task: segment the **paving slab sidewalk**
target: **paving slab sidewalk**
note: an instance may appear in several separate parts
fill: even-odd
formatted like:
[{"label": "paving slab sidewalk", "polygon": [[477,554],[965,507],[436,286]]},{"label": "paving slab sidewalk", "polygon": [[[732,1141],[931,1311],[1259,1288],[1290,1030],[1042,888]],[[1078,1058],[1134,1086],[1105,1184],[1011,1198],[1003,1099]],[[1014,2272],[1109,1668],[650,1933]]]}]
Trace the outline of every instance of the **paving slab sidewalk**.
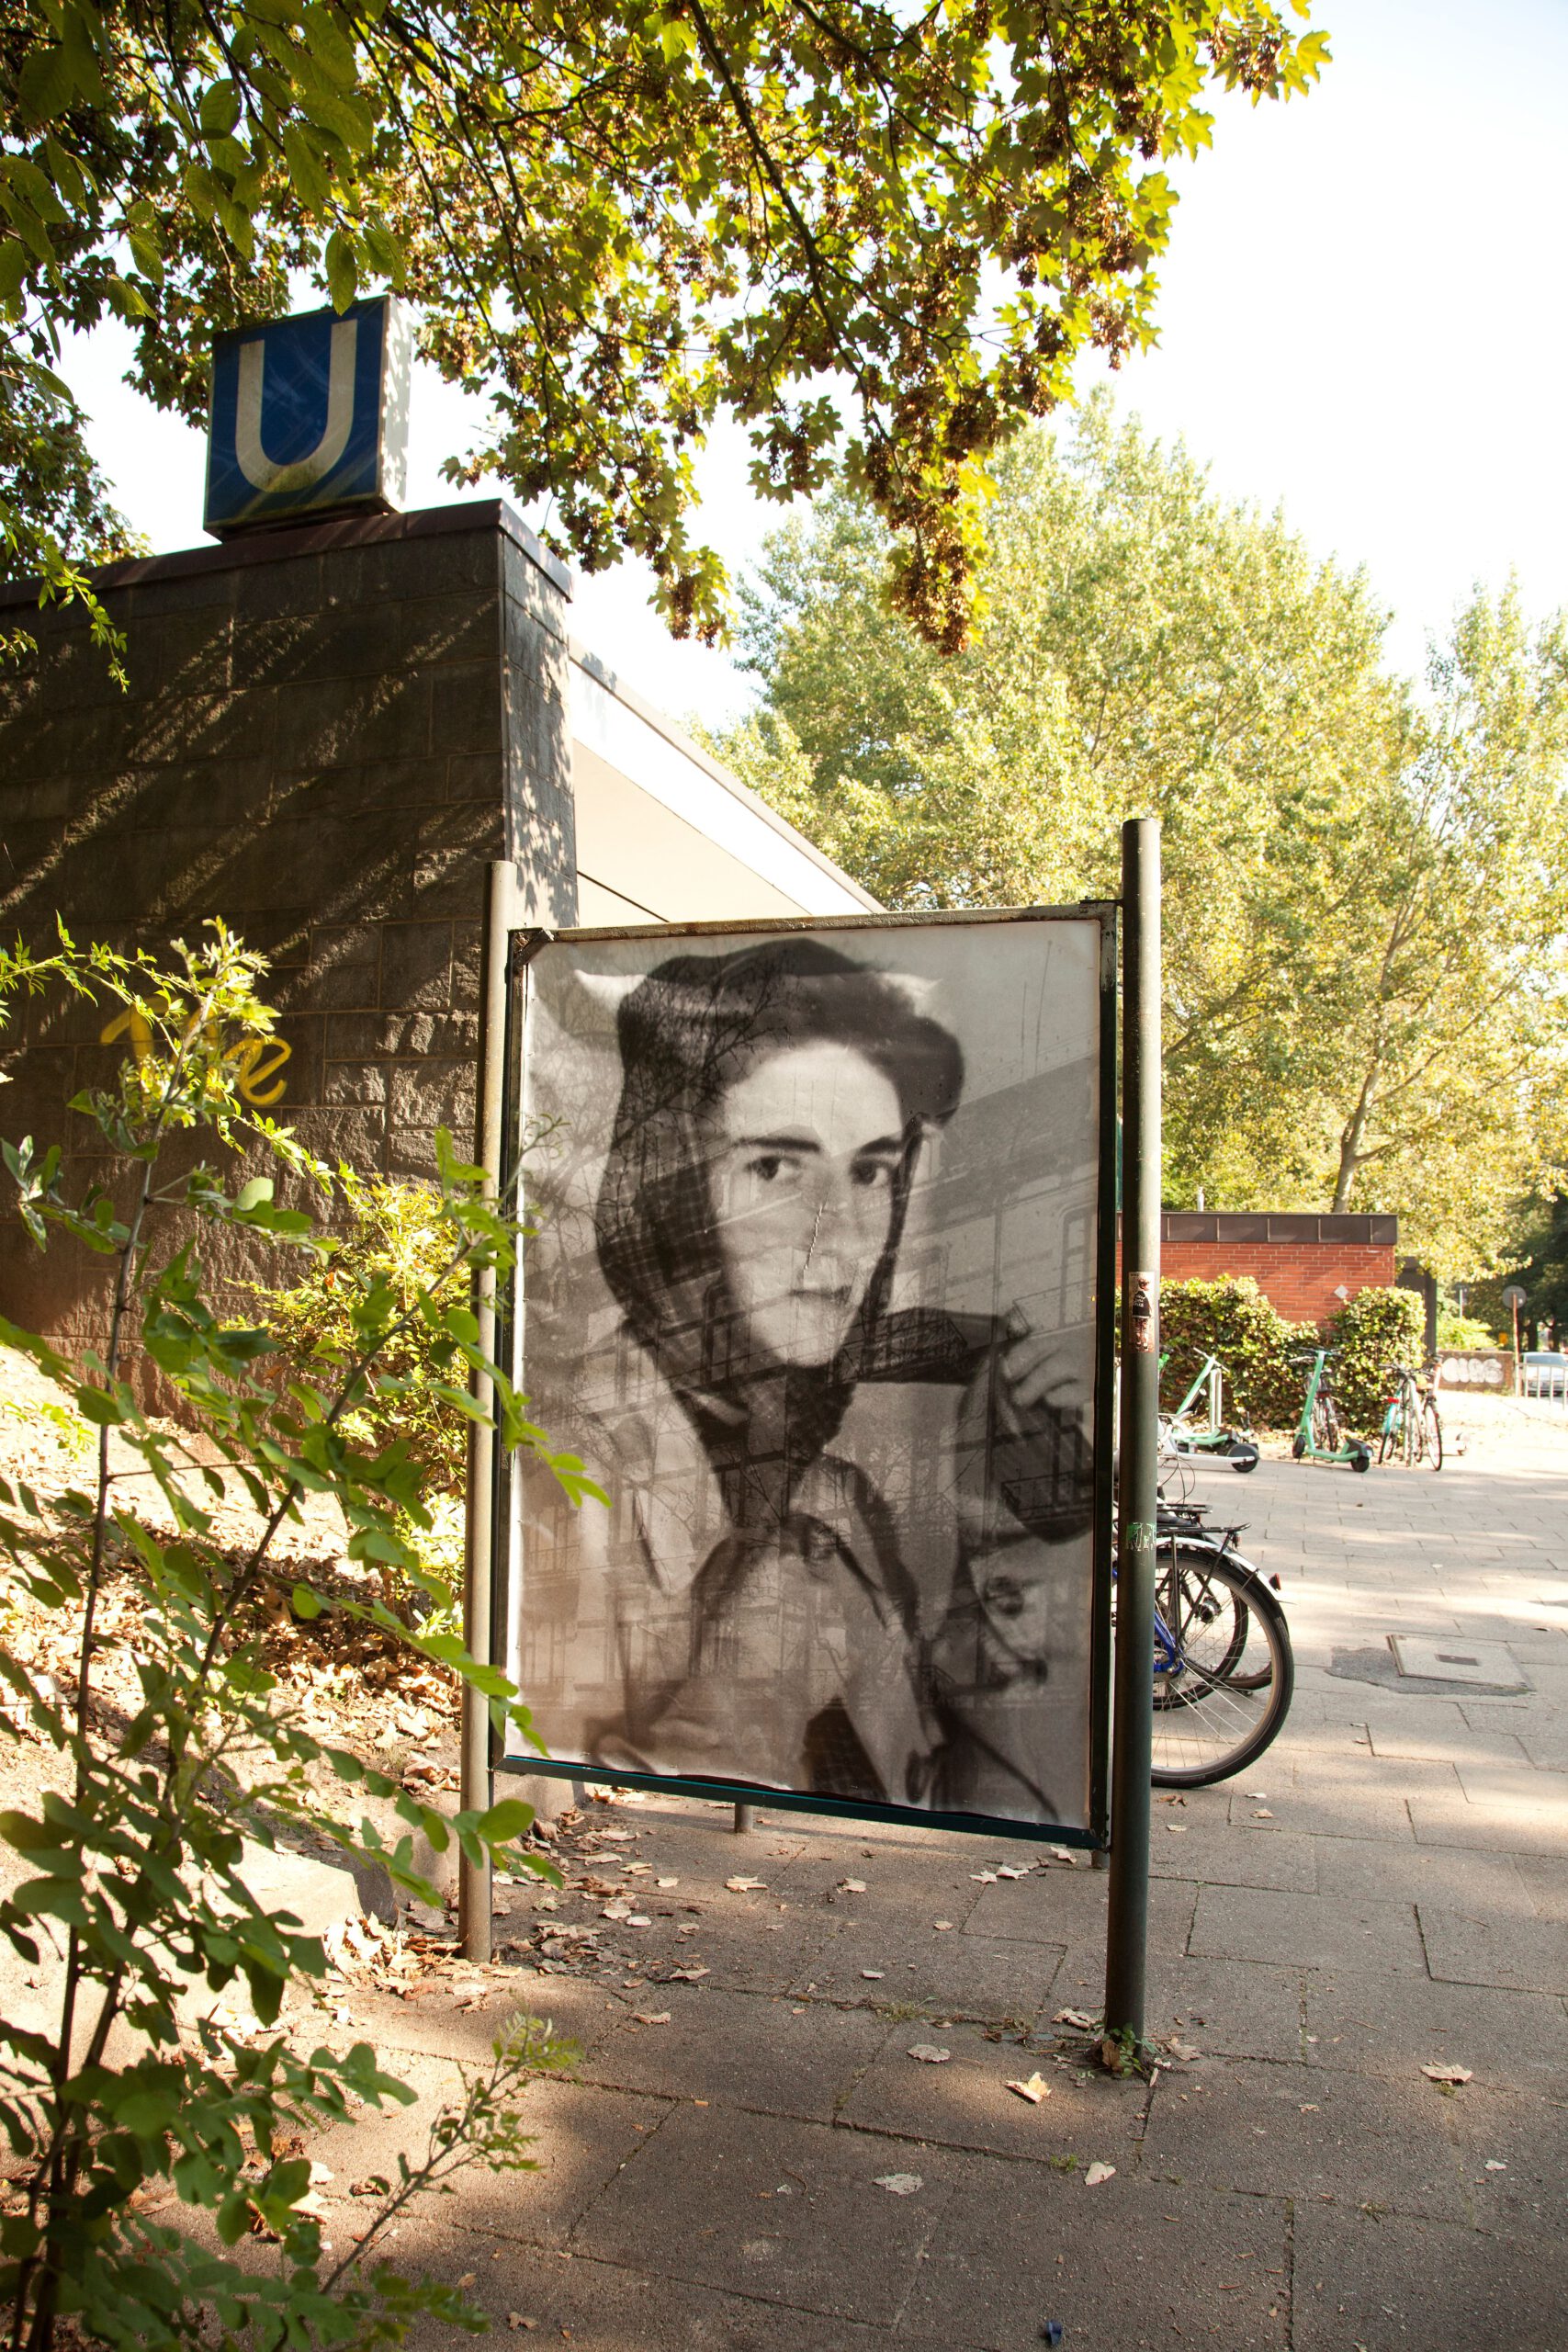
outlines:
[{"label": "paving slab sidewalk", "polygon": [[[509,2007],[556,2016],[584,2049],[577,2081],[536,2086],[537,2174],[481,2181],[404,2226],[392,2255],[471,2288],[507,2339],[620,2352],[700,2346],[754,2352],[1021,2352],[1058,2320],[1069,2352],[1197,2345],[1318,2352],[1568,2352],[1568,2268],[1562,2253],[1568,2120],[1568,1436],[1548,1418],[1502,1408],[1438,1475],[1391,1468],[1363,1476],[1278,1461],[1201,1481],[1219,1510],[1249,1520],[1243,1548],[1282,1576],[1298,1657],[1298,1699],[1285,1734],[1244,1782],[1187,1796],[1181,1838],[1156,1836],[1149,2025],[1191,2052],[1149,2084],[1114,2082],[1082,2064],[1083,2041],[1056,2013],[1099,2007],[1105,1879],[1082,1862],[1050,1861],[1017,1882],[974,1876],[1041,1849],[767,1813],[740,1838],[719,1808],[662,1801],[592,1803],[577,1838],[605,1869],[637,1860],[640,1928],[601,1922],[598,1962],[557,1973],[524,1965],[471,2011],[365,1999],[359,2021],[415,2054],[423,2114],[451,2086],[455,2055],[481,2052]],[[1510,1698],[1403,1686],[1387,1637],[1397,1633],[1461,1650],[1463,1637],[1506,1645],[1523,1687]],[[385,2166],[379,2123],[336,2160],[326,2197],[335,2227],[351,2234],[350,2174]],[[504,1889],[498,1937],[532,1930],[537,1898]],[[1447,2090],[1422,2075],[1425,2063],[1466,2066],[1473,2079]],[[594,1901],[563,1894],[553,1917],[598,1921]],[[1038,2070],[1050,2096],[1032,2106],[1006,2087]]]}]

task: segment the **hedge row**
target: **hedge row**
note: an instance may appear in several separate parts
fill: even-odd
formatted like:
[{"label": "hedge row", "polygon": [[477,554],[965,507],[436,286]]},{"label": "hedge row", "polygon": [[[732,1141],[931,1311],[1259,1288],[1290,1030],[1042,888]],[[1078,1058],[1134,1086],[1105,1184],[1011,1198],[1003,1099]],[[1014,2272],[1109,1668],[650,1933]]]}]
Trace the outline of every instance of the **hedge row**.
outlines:
[{"label": "hedge row", "polygon": [[[1164,1282],[1161,1286],[1161,1346],[1167,1359],[1161,1381],[1161,1404],[1169,1408],[1179,1402],[1205,1354],[1213,1353],[1225,1370],[1225,1415],[1267,1428],[1292,1429],[1299,1418],[1307,1374],[1288,1359],[1325,1342],[1315,1324],[1293,1324],[1280,1315],[1248,1276],[1211,1281]],[[1382,1421],[1390,1369],[1396,1362],[1419,1363],[1424,1347],[1424,1308],[1419,1295],[1410,1290],[1369,1288],[1338,1309],[1324,1337],[1340,1351],[1333,1368],[1336,1392],[1348,1425],[1364,1434],[1375,1433]]]}]

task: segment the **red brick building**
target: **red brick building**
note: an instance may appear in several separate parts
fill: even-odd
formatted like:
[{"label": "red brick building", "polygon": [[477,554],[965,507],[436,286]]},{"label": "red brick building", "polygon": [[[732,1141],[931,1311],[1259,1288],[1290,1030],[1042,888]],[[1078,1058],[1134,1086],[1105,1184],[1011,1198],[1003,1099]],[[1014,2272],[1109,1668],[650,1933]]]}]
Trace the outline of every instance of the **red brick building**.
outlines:
[{"label": "red brick building", "polygon": [[1366,1288],[1393,1286],[1396,1277],[1398,1218],[1394,1216],[1166,1211],[1161,1219],[1162,1275],[1169,1282],[1250,1275],[1278,1311],[1292,1321],[1325,1323],[1348,1298]]}]

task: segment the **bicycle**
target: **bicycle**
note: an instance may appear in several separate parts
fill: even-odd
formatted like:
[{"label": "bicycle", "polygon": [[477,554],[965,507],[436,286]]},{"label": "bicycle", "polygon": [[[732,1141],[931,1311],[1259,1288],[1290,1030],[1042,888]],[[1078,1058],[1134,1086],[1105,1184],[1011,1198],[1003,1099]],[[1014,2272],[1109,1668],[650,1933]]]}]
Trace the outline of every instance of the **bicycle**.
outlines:
[{"label": "bicycle", "polygon": [[1371,1463],[1371,1448],[1362,1440],[1348,1433],[1326,1369],[1329,1359],[1337,1352],[1337,1349],[1321,1348],[1289,1359],[1295,1368],[1311,1367],[1302,1410],[1292,1448],[1293,1458],[1348,1464],[1356,1472],[1367,1472]]},{"label": "bicycle", "polygon": [[1213,1530],[1202,1525],[1202,1505],[1160,1509],[1156,1528],[1152,1781],[1158,1787],[1209,1786],[1248,1768],[1277,1736],[1286,1718],[1293,1690],[1293,1655],[1284,1611],[1269,1581],[1235,1549],[1238,1529]]},{"label": "bicycle", "polygon": [[1380,1434],[1379,1463],[1387,1463],[1396,1452],[1407,1467],[1427,1464],[1437,1472],[1443,1464],[1443,1431],[1432,1386],[1423,1385],[1421,1375],[1412,1367],[1395,1363],[1392,1374],[1394,1385],[1388,1400]]},{"label": "bicycle", "polygon": [[[1213,1352],[1205,1355],[1185,1396],[1170,1413],[1161,1417],[1161,1453],[1180,1455],[1213,1453],[1228,1460],[1235,1472],[1245,1475],[1257,1467],[1260,1453],[1249,1428],[1223,1423],[1224,1368]],[[1201,1395],[1207,1398],[1207,1428],[1200,1428],[1190,1419]]]}]

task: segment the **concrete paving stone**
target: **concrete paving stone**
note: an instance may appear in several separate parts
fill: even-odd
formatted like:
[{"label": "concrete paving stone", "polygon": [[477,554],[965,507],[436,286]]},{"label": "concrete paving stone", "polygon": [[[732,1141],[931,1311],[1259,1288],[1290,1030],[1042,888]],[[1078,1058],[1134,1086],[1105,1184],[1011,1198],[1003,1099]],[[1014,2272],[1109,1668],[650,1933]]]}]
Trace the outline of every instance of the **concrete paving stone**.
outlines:
[{"label": "concrete paving stone", "polygon": [[1568,1856],[1558,1858],[1519,1856],[1516,1864],[1522,1883],[1529,1895],[1536,1916],[1568,1928]]},{"label": "concrete paving stone", "polygon": [[[831,2121],[864,2070],[897,2028],[874,2009],[837,2007],[827,2002],[793,2003],[784,1997],[711,1988],[704,1985],[647,1986],[626,1996],[617,2030],[597,2042],[592,2058],[582,2069],[583,2078],[670,2098],[705,2098],[711,2104]],[[642,2026],[635,2021],[637,2013],[670,2016],[668,2025]]]},{"label": "concrete paving stone", "polygon": [[[1032,1874],[1028,1880],[985,1887],[970,1917],[966,1934],[1022,1942],[1087,1942],[1103,1934],[1108,1874],[1104,1872]],[[1149,1904],[1149,1947],[1152,1951],[1177,1951],[1186,1949],[1196,1890],[1190,1880],[1160,1878],[1151,1883]]]},{"label": "concrete paving stone", "polygon": [[1146,2023],[1151,2039],[1173,2032],[1206,2052],[1288,2063],[1302,2057],[1303,1973],[1298,1970],[1244,1962],[1184,1958],[1156,1960],[1149,1968],[1146,1989]]},{"label": "concrete paving stone", "polygon": [[1438,1981],[1525,1990],[1560,1996],[1568,1995],[1568,1939],[1558,1922],[1538,1918],[1495,1918],[1483,1912],[1462,1912],[1421,1903],[1418,1913],[1430,1975]]},{"label": "concrete paving stone", "polygon": [[1396,1901],[1337,1898],[1206,1887],[1201,1891],[1189,1949],[1194,1956],[1415,1975],[1427,1973],[1413,1905]]},{"label": "concrete paving stone", "polygon": [[1382,1715],[1369,1725],[1374,1758],[1439,1762],[1457,1768],[1468,1765],[1521,1766],[1529,1760],[1517,1731],[1475,1730],[1457,1708],[1452,1711],[1452,1721],[1439,1727],[1421,1728],[1403,1725],[1398,1719]]},{"label": "concrete paving stone", "polygon": [[[492,2229],[503,2237],[544,2244],[563,2244],[573,2225],[620,2167],[637,2154],[671,2109],[667,2101],[601,2090],[549,2077],[527,2084],[521,2108],[537,2171],[495,2174],[478,2165],[462,2176],[462,2210],[467,2224]],[[312,2139],[310,2154],[334,2175],[322,2192],[330,2204],[343,2203],[340,2227],[347,2232],[362,2208],[348,2198],[352,2183],[375,2177],[396,2180],[400,2152],[416,2163],[425,2152],[430,2126],[443,2109],[461,2094],[457,2068],[443,2060],[412,2060],[395,2069],[418,2094],[417,2104],[406,2109],[366,2109],[353,2120]]]},{"label": "concrete paving stone", "polygon": [[1420,1845],[1556,1858],[1564,1851],[1564,1829],[1544,1811],[1523,1813],[1506,1807],[1472,1804],[1458,1791],[1450,1798],[1411,1800],[1410,1815],[1415,1837]]},{"label": "concrete paving stone", "polygon": [[[1568,2097],[1549,2098],[1529,2087],[1498,2088],[1478,2080],[1459,2088],[1445,2103],[1453,2109],[1452,2124],[1475,2219],[1483,2227],[1517,2230],[1529,2236],[1562,2232],[1564,2215],[1564,2182],[1568,2177]],[[1505,2169],[1488,2171],[1489,2163]]]},{"label": "concrete paving stone", "polygon": [[1235,1831],[1263,1839],[1285,1837],[1377,1838],[1393,1845],[1414,1842],[1404,1799],[1368,1783],[1368,1776],[1375,1768],[1364,1750],[1355,1767],[1337,1775],[1318,1774],[1318,1789],[1310,1794],[1299,1790],[1270,1788],[1266,1769],[1247,1777],[1249,1788],[1255,1783],[1268,1791],[1266,1804],[1238,1791],[1231,1798],[1231,1826]]},{"label": "concrete paving stone", "polygon": [[1461,1765],[1456,1772],[1466,1801],[1478,1805],[1505,1808],[1516,1813],[1542,1814],[1559,1829],[1564,1850],[1568,1850],[1568,1775],[1529,1766],[1512,1768]]},{"label": "concrete paving stone", "polygon": [[1032,2020],[1051,1996],[1066,1946],[983,1937],[958,1931],[932,1936],[912,1954],[900,1928],[857,1920],[826,1931],[798,1966],[790,1991],[797,2000],[812,1991],[824,1999],[883,2008],[892,2007],[971,2018]]},{"label": "concrete paving stone", "polygon": [[1243,1836],[1225,1824],[1187,1823],[1180,1815],[1170,1816],[1156,1806],[1150,1869],[1156,1877],[1185,1877],[1204,1883],[1311,1894],[1317,1885],[1315,1847],[1311,1837],[1292,1833],[1266,1839]]},{"label": "concrete paving stone", "polygon": [[560,2036],[584,2053],[616,2025],[620,2009],[616,1993],[601,1983],[596,1974],[552,1974],[521,1967],[501,1981],[488,1980],[482,2007],[458,2010],[453,2001],[451,1979],[426,1980],[418,1998],[411,2000],[357,1986],[346,1988],[344,1999],[352,2017],[376,2046],[388,2052],[420,2052],[478,2063],[488,2059],[496,2036],[515,2014],[536,2016],[551,2023]]},{"label": "concrete paving stone", "polygon": [[1289,2269],[1287,2209],[1282,2199],[1226,2198],[1118,2170],[1114,2177],[1089,2191],[1081,2171],[1042,2177],[1032,2168],[971,2158],[940,2215],[892,2339],[900,2352],[919,2340],[980,2344],[989,2352],[1017,2352],[1041,2342],[1044,2320],[1060,2320],[1067,2346],[1087,2352],[1138,2352],[1191,2338],[1220,2352],[1258,2352],[1287,2343]]},{"label": "concrete paving stone", "polygon": [[[662,2279],[635,2267],[595,2260],[572,2252],[507,2244],[496,2248],[486,2236],[454,2224],[450,2205],[441,2224],[405,2235],[389,2250],[400,2267],[451,2285],[471,2278],[467,2296],[491,2320],[491,2341],[524,2346],[569,2342],[581,2352],[871,2352],[888,2344],[887,2333],[757,2300],[744,2293],[728,2294],[687,2284],[672,2295]],[[417,2323],[406,2339],[410,2352],[450,2352],[458,2339],[446,2324]]]},{"label": "concrete paving stone", "polygon": [[1259,2196],[1333,2196],[1338,2202],[1374,2202],[1394,2210],[1458,2220],[1468,2218],[1453,2137],[1443,2110],[1449,2106],[1423,2078],[1412,2083],[1371,2080],[1305,2064],[1289,2066],[1216,2058],[1161,2077],[1144,2135],[1141,2173]]},{"label": "concrete paving stone", "polygon": [[[737,2291],[872,2325],[889,2325],[904,2304],[913,2267],[953,2187],[958,2159],[940,2148],[795,2120],[684,2106],[673,2112],[658,2140],[656,2162],[628,2165],[579,2223],[573,2245],[592,2256],[646,2268],[664,2279]],[[904,2173],[918,2175],[921,2188],[902,2196],[877,2186],[880,2177]]]},{"label": "concrete paving stone", "polygon": [[1404,1978],[1379,1981],[1314,1971],[1304,1978],[1304,2054],[1309,2063],[1329,2069],[1415,2082],[1427,2063],[1451,2063],[1470,2066],[1479,2077],[1514,2083],[1537,2078],[1548,2086],[1568,2085],[1568,2007],[1553,1996]]},{"label": "concrete paving stone", "polygon": [[[1139,2078],[1124,2082],[1010,2040],[992,2043],[972,2026],[931,2024],[901,2027],[888,2036],[876,2058],[856,2082],[840,2112],[843,2124],[888,2135],[1045,2164],[1077,2154],[1085,2165],[1097,2156],[1121,2164],[1130,2163],[1140,2134],[1150,2086]],[[1049,2086],[1049,2096],[1035,2106],[1005,2087],[1010,2080],[1031,2078],[1038,2071]],[[913,2058],[910,2046],[945,2048],[951,2054],[946,2064],[933,2064]]]},{"label": "concrete paving stone", "polygon": [[1530,2243],[1391,2213],[1374,2216],[1312,2200],[1296,2210],[1292,2352],[1349,2352],[1357,2345],[1371,2352],[1450,2352],[1460,2345],[1492,2352],[1562,2352],[1561,2246],[1554,2241]]},{"label": "concrete paving stone", "polygon": [[1449,1907],[1484,1908],[1501,1918],[1531,1918],[1535,1910],[1515,1858],[1453,1848],[1440,1849],[1346,1838],[1325,1838],[1317,1843],[1318,1886],[1323,1894],[1357,1900],[1371,1897],[1412,1903],[1431,1902]]}]

